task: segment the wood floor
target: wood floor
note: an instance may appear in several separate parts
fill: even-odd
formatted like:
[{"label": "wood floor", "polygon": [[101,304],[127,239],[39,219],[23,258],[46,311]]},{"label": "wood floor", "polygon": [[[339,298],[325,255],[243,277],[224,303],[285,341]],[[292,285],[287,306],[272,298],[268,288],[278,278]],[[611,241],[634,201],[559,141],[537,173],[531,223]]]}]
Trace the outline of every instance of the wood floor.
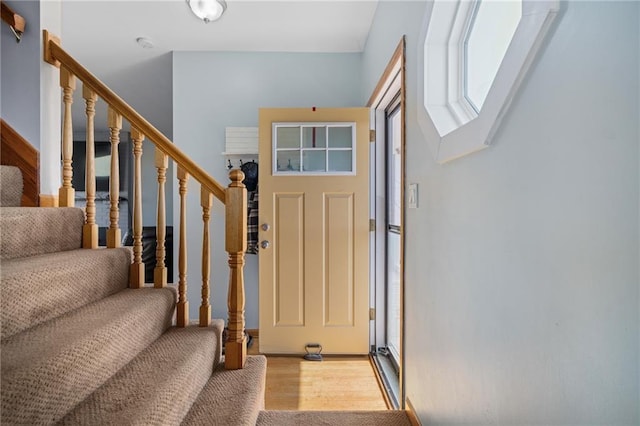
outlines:
[{"label": "wood floor", "polygon": [[[387,406],[368,356],[325,356],[322,362],[307,361],[298,356],[268,356],[265,399],[265,409],[270,410],[386,410]],[[248,354],[257,354],[259,350],[259,338],[255,338]]]}]

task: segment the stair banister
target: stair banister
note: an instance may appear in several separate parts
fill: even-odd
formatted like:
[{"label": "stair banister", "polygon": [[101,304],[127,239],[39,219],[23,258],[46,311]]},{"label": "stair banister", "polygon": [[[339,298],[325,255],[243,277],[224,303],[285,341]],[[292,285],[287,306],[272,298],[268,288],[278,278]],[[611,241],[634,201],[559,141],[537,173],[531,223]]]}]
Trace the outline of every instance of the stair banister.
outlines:
[{"label": "stair banister", "polygon": [[59,202],[61,207],[74,206],[75,192],[72,186],[72,167],[73,145],[72,110],[73,96],[76,86],[76,80],[74,75],[65,67],[61,67],[60,72],[60,85],[63,89],[63,101],[64,107],[63,118],[62,141],[62,158],[63,164],[62,181],[62,185],[59,190]]},{"label": "stair banister", "polygon": [[[177,147],[171,141],[63,49],[58,38],[43,30],[44,60],[60,69],[61,83],[64,93],[63,142],[63,184],[59,193],[61,206],[74,206],[74,190],[72,186],[72,143],[71,102],[76,78],[82,82],[88,123],[86,131],[93,130],[94,101],[99,97],[107,103],[111,146],[110,211],[110,225],[107,231],[107,247],[116,247],[120,246],[120,229],[118,225],[119,176],[118,153],[119,134],[122,128],[122,118],[130,123],[134,150],[135,165],[134,178],[134,258],[130,272],[130,286],[135,289],[145,285],[144,266],[141,258],[142,244],[141,165],[142,141],[145,137],[155,145],[155,165],[157,169],[158,193],[156,267],[154,271],[154,287],[161,288],[167,285],[167,269],[165,265],[165,191],[166,173],[169,158],[176,163],[179,186],[180,201],[179,270],[177,313],[177,327],[185,327],[189,323],[187,294],[186,209],[187,179],[192,178],[201,185],[201,204],[203,216],[202,301],[200,307],[199,325],[205,327],[211,323],[210,288],[209,232],[208,228],[213,196],[225,205],[225,249],[228,253],[229,279],[227,303],[228,309],[228,336],[225,348],[225,365],[227,369],[243,369],[247,356],[245,326],[244,255],[247,243],[247,197],[243,172],[233,169],[229,174],[231,182],[227,188],[222,186]],[[91,169],[87,177],[88,198],[87,227],[88,234],[83,244],[85,248],[94,248],[97,244],[95,234],[95,211],[90,212],[89,198],[95,195],[95,185],[93,173],[94,150],[87,148],[87,170]],[[94,139],[92,135],[87,137],[87,142],[92,144]]]},{"label": "stair banister", "polygon": [[93,90],[104,101],[123,116],[134,126],[138,129],[162,151],[183,167],[196,180],[209,189],[218,200],[225,203],[225,189],[191,159],[178,148],[163,134],[83,66],[78,62],[61,47],[59,39],[50,35],[47,30],[43,30],[44,36],[44,60],[57,67],[61,62],[74,75]]},{"label": "stair banister", "polygon": [[86,135],[86,173],[85,180],[86,202],[86,223],[83,227],[83,248],[93,249],[98,248],[99,242],[99,229],[95,219],[96,215],[95,197],[96,195],[95,159],[94,130],[95,105],[97,100],[97,95],[88,87],[83,85],[83,96],[86,105],[85,112],[87,118]]},{"label": "stair banister", "polygon": [[134,178],[133,197],[134,203],[133,226],[133,232],[134,236],[133,249],[134,259],[130,271],[131,288],[140,288],[144,286],[145,280],[145,266],[142,260],[142,252],[143,248],[142,239],[142,167],[141,163],[142,151],[142,143],[145,136],[134,127],[131,128],[131,136],[134,146],[133,150],[134,154]]},{"label": "stair banister", "polygon": [[166,226],[166,212],[165,195],[166,173],[168,166],[168,156],[156,147],[155,152],[155,166],[158,172],[157,216],[157,225],[156,264],[154,271],[154,287],[161,288],[167,286],[167,268],[165,265],[165,259],[166,255],[165,250]]},{"label": "stair banister", "polygon": [[187,186],[189,175],[183,168],[178,167],[177,174],[179,185],[180,211],[179,220],[179,249],[178,262],[179,272],[177,314],[177,323],[179,327],[183,327],[187,325],[189,321],[189,306],[187,298],[187,254],[186,231],[186,204]]},{"label": "stair banister", "polygon": [[108,126],[110,130],[111,155],[110,170],[109,192],[110,206],[109,216],[110,222],[107,231],[107,248],[113,248],[120,247],[121,239],[121,230],[119,226],[119,209],[120,189],[119,154],[120,132],[122,128],[122,115],[110,106],[108,108]]},{"label": "stair banister", "polygon": [[210,248],[209,229],[210,213],[213,202],[213,197],[211,193],[204,188],[201,188],[201,206],[203,211],[202,215],[203,221],[203,234],[202,257],[202,302],[200,308],[200,326],[209,326],[211,321],[211,307],[209,302],[210,294]]}]

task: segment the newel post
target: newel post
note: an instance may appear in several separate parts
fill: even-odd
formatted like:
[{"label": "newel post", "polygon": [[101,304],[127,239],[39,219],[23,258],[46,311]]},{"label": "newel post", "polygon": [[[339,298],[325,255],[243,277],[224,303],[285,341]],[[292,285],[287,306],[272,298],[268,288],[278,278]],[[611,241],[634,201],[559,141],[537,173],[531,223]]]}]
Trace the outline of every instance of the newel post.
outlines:
[{"label": "newel post", "polygon": [[243,272],[244,263],[244,255],[247,244],[247,196],[246,189],[243,183],[244,174],[238,169],[230,171],[229,175],[231,182],[226,190],[225,200],[225,248],[229,255],[228,261],[230,269],[228,296],[228,335],[225,347],[225,369],[243,369],[247,354],[247,344],[244,331],[245,327],[245,296]]}]

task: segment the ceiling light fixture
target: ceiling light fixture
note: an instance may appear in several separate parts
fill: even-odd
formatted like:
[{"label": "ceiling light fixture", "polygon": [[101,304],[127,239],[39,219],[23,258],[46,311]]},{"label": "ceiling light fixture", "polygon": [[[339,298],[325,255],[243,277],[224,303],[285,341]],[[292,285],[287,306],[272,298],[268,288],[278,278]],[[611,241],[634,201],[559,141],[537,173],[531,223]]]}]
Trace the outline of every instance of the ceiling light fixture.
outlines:
[{"label": "ceiling light fixture", "polygon": [[226,9],[226,2],[223,0],[185,0],[194,14],[200,19],[207,23],[218,20],[222,15]]}]

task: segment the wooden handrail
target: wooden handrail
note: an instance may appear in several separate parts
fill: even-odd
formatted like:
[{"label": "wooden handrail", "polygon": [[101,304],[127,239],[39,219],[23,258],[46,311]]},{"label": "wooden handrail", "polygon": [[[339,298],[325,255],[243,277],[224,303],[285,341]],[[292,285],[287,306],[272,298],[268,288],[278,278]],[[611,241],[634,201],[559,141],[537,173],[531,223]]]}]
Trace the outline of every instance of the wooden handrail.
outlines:
[{"label": "wooden handrail", "polygon": [[225,203],[225,188],[215,180],[177,147],[163,134],[96,77],[79,63],[60,46],[59,39],[50,35],[47,30],[43,30],[44,51],[44,61],[58,67],[61,65],[88,86],[101,98],[105,101],[133,126],[137,129],[156,145],[159,149],[170,157],[192,177],[205,187],[221,202]]},{"label": "wooden handrail", "polygon": [[2,20],[8,24],[15,37],[17,42],[20,42],[22,34],[24,33],[26,24],[25,19],[21,16],[13,11],[3,0],[1,3],[1,14]]}]

